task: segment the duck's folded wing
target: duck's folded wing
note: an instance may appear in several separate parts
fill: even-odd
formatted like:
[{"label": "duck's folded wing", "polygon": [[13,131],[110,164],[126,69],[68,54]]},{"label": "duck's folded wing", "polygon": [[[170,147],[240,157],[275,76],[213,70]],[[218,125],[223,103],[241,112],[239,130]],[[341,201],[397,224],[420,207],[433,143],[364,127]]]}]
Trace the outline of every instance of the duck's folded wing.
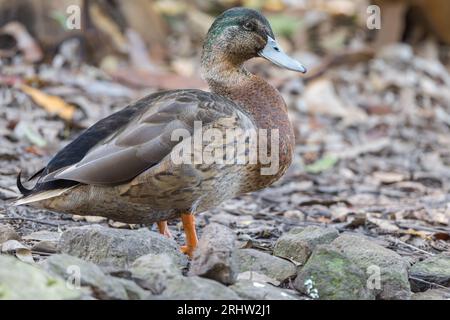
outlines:
[{"label": "duck's folded wing", "polygon": [[237,121],[249,121],[245,114],[239,111],[238,107],[231,101],[214,94],[196,90],[185,90],[181,91],[169,92],[147,102],[144,112],[139,112],[125,125],[105,138],[90,149],[81,160],[70,165],[61,167],[41,177],[39,183],[44,183],[59,180],[69,180],[87,184],[110,185],[122,183],[132,179],[145,170],[159,163],[179,143],[179,139],[173,139],[179,129],[192,134],[194,130],[194,121],[200,121],[204,126],[221,118],[238,117]]}]

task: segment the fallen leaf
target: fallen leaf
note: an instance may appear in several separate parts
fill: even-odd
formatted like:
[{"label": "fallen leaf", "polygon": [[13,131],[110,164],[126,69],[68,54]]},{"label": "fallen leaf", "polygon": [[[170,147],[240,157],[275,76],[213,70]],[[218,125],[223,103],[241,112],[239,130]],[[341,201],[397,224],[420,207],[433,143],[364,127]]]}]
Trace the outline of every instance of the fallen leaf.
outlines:
[{"label": "fallen leaf", "polygon": [[67,121],[71,121],[72,120],[76,110],[76,107],[65,102],[62,98],[44,93],[44,92],[24,84],[21,85],[21,90],[32,98],[34,102],[43,108],[50,113],[58,115],[61,118]]},{"label": "fallen leaf", "polygon": [[331,168],[337,163],[338,159],[336,156],[329,154],[330,155],[326,155],[312,164],[308,165],[305,167],[305,171],[309,173],[319,173],[327,170]]},{"label": "fallen leaf", "polygon": [[37,132],[30,127],[27,122],[21,121],[15,126],[14,131],[14,133],[16,137],[20,139],[24,138],[26,139],[34,145],[38,147],[44,147],[47,145],[47,141]]},{"label": "fallen leaf", "polygon": [[394,223],[390,221],[385,219],[381,219],[375,218],[370,217],[370,218],[366,219],[370,222],[374,224],[378,227],[383,231],[390,233],[397,232],[399,229],[399,227],[394,224]]},{"label": "fallen leaf", "polygon": [[[346,123],[355,123],[367,120],[367,114],[362,110],[354,106],[345,104],[338,95],[331,80],[320,78],[309,83],[305,90],[303,100],[299,100],[300,103],[304,102],[306,109],[305,111],[311,114],[340,118],[344,119]],[[299,109],[302,111],[302,105],[299,103]]]},{"label": "fallen leaf", "polygon": [[4,253],[14,253],[18,259],[24,262],[30,263],[34,263],[35,262],[32,256],[31,249],[16,240],[9,240],[5,242],[2,245],[1,251]]},{"label": "fallen leaf", "polygon": [[439,240],[443,240],[445,241],[450,240],[450,234],[445,232],[436,232],[433,236],[435,239]]},{"label": "fallen leaf", "polygon": [[108,219],[107,218],[99,216],[84,216],[85,221],[91,223],[99,223],[104,222]]},{"label": "fallen leaf", "polygon": [[429,239],[430,237],[430,233],[423,231],[416,230],[412,229],[407,229],[409,230],[400,230],[399,232],[403,234],[406,234],[419,237],[425,239]]},{"label": "fallen leaf", "polygon": [[381,183],[386,184],[391,184],[393,183],[402,181],[405,178],[403,174],[398,173],[394,172],[385,172],[377,171],[373,173],[373,177]]}]

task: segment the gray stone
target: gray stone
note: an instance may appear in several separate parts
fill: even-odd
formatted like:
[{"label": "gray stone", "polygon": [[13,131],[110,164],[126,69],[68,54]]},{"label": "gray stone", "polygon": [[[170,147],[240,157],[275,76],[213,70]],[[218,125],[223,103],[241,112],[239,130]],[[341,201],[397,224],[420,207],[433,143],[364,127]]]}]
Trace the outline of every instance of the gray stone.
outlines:
[{"label": "gray stone", "polygon": [[380,272],[380,288],[376,290],[377,298],[385,300],[398,299],[400,300],[409,299],[411,294],[410,285],[408,279],[408,264],[406,260],[393,251],[385,248],[361,236],[343,234],[333,241],[331,244],[350,260],[354,264],[363,270],[376,287],[376,273]]},{"label": "gray stone", "polygon": [[188,277],[178,276],[167,281],[166,286],[161,295],[157,296],[153,295],[148,298],[152,299],[188,300],[240,300],[239,296],[234,291],[218,282],[196,276]]},{"label": "gray stone", "polygon": [[266,283],[248,280],[242,280],[229,287],[231,289],[239,295],[242,299],[251,300],[300,300],[300,298],[295,292],[291,290],[283,289],[276,287]]},{"label": "gray stone", "polygon": [[21,238],[24,240],[38,241],[33,245],[32,249],[33,251],[49,253],[58,253],[58,247],[59,241],[61,237],[61,232],[53,232],[45,230],[37,231],[23,237]]},{"label": "gray stone", "polygon": [[316,246],[320,244],[328,244],[338,237],[339,233],[336,229],[330,227],[326,228],[314,226],[309,226],[305,228],[295,228],[280,237],[276,243],[274,249],[274,255],[290,259],[300,264],[304,265]]},{"label": "gray stone", "polygon": [[75,257],[64,254],[50,256],[42,265],[45,270],[52,274],[60,277],[66,280],[70,280],[72,284],[75,284],[77,275],[79,275],[79,285],[91,288],[94,296],[99,299],[128,299],[127,293],[124,287],[118,279],[104,274],[98,266],[90,262],[85,261]]},{"label": "gray stone", "polygon": [[151,253],[155,254],[162,253],[166,253],[172,257],[175,262],[181,267],[187,265],[187,257],[181,253],[178,246],[174,240],[165,237],[156,232],[152,232],[145,228],[137,230],[114,229],[98,225],[91,225],[87,226],[79,227],[69,229],[63,233],[60,243],[60,252],[69,254],[97,264],[108,265],[108,264],[119,267],[127,267],[133,263],[138,257]]},{"label": "gray stone", "polygon": [[177,266],[176,267],[171,257],[165,254],[157,254],[159,255],[148,254],[137,259],[132,265],[130,269],[132,276],[139,285],[144,288],[149,290],[154,294],[161,294],[165,289],[168,280],[178,277],[181,277],[181,272]]},{"label": "gray stone", "polygon": [[78,290],[71,290],[62,279],[53,276],[34,265],[30,265],[20,261],[12,257],[0,255],[0,299],[38,299],[43,300],[52,299],[81,299],[81,292]]},{"label": "gray stone", "polygon": [[424,260],[413,265],[410,270],[411,281],[414,291],[418,290],[421,291],[429,288],[429,284],[413,279],[416,278],[427,282],[439,284],[443,286],[450,286],[450,254],[441,253],[441,254],[430,257]]},{"label": "gray stone", "polygon": [[216,223],[211,223],[205,227],[197,248],[194,253],[193,259],[191,263],[190,271],[190,275],[196,275],[218,281],[224,284],[231,284],[235,282],[237,274],[236,265],[233,258],[233,253],[235,249],[236,236],[234,232],[227,227]]},{"label": "gray stone", "polygon": [[353,264],[350,260],[330,245],[319,245],[309,259],[304,267],[300,270],[294,283],[296,289],[314,299],[331,300],[373,300],[375,297],[375,292],[367,288],[366,277],[365,273],[359,268]]},{"label": "gray stone", "polygon": [[13,228],[7,225],[1,224],[0,225],[0,245],[5,242],[9,240],[20,240],[20,237]]},{"label": "gray stone", "polygon": [[263,274],[281,282],[295,275],[296,273],[296,268],[294,264],[288,261],[254,249],[239,249],[234,252],[234,256],[239,273],[240,272],[252,271]]},{"label": "gray stone", "polygon": [[450,300],[450,289],[429,289],[428,291],[415,293],[411,296],[411,300]]},{"label": "gray stone", "polygon": [[117,281],[122,285],[126,292],[129,300],[142,300],[146,298],[151,293],[148,291],[143,289],[139,286],[133,281],[127,279],[117,278]]},{"label": "gray stone", "polygon": [[32,251],[48,253],[57,253],[58,251],[58,243],[51,241],[40,241],[33,245],[32,250]]},{"label": "gray stone", "polygon": [[46,241],[59,242],[59,241],[61,237],[61,232],[54,232],[46,230],[40,230],[42,231],[37,231],[27,235],[23,237],[24,240],[41,241]]}]

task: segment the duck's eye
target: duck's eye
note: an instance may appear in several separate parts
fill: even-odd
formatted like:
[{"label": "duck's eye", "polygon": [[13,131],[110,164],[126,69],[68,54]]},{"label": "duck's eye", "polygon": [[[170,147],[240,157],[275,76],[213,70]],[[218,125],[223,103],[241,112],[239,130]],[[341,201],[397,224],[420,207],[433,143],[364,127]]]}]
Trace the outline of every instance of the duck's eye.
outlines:
[{"label": "duck's eye", "polygon": [[250,21],[248,21],[243,24],[243,28],[248,31],[254,31],[255,27],[254,23]]}]

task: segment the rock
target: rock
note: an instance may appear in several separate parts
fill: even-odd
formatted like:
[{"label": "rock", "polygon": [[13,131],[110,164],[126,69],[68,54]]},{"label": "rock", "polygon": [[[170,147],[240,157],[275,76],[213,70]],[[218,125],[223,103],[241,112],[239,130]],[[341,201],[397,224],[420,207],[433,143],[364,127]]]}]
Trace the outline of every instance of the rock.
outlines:
[{"label": "rock", "polygon": [[147,298],[150,293],[139,286],[133,281],[127,279],[117,278],[117,281],[121,283],[127,294],[129,300],[142,300],[146,298]]},{"label": "rock", "polygon": [[337,230],[333,228],[325,228],[314,226],[309,226],[305,228],[295,228],[280,237],[276,243],[274,249],[274,255],[290,259],[300,264],[304,265],[316,246],[320,244],[328,244],[338,237],[339,234]]},{"label": "rock", "polygon": [[59,242],[59,241],[61,237],[61,232],[55,232],[44,230],[40,231],[37,231],[23,237],[24,240],[42,241],[46,241]]},{"label": "rock", "polygon": [[56,243],[52,241],[40,241],[33,245],[32,250],[33,251],[37,252],[52,253],[57,253],[58,251],[58,243]]},{"label": "rock", "polygon": [[67,287],[65,281],[53,276],[36,266],[27,264],[9,256],[0,255],[0,299],[39,299],[43,300],[52,299],[79,299],[82,294],[77,290],[72,290]]},{"label": "rock", "polygon": [[50,256],[43,264],[43,268],[50,273],[66,280],[70,280],[73,285],[76,285],[77,275],[79,278],[79,285],[90,287],[95,297],[99,299],[120,299],[124,300],[128,298],[127,292],[121,282],[116,278],[104,274],[98,266],[90,262],[85,261],[75,257],[64,254]]},{"label": "rock", "polygon": [[[330,244],[335,247],[354,264],[363,270],[368,277],[368,282],[371,282],[376,288],[376,295],[378,299],[383,299],[387,300],[396,299],[404,300],[409,299],[411,294],[410,285],[408,279],[408,263],[400,256],[396,253],[377,244],[361,236],[342,234]],[[378,272],[381,277],[376,277]]]},{"label": "rock", "polygon": [[216,223],[212,223],[203,228],[203,233],[196,250],[195,250],[193,259],[191,263],[190,272],[191,275],[196,275],[218,281],[224,284],[233,284],[236,280],[237,273],[236,266],[233,257],[233,253],[235,249],[236,236],[234,232],[225,226]]},{"label": "rock", "polygon": [[177,266],[176,267],[171,257],[166,254],[157,254],[159,255],[148,254],[137,259],[132,265],[130,270],[135,281],[142,287],[149,290],[154,294],[161,294],[165,288],[168,280],[178,277],[181,277],[181,272]]},{"label": "rock", "polygon": [[239,249],[234,252],[234,256],[238,271],[241,272],[252,271],[263,274],[269,277],[281,282],[295,275],[296,273],[296,267],[290,262],[285,260],[257,250],[251,249]]},{"label": "rock", "polygon": [[13,228],[7,225],[1,224],[0,225],[0,245],[5,242],[9,240],[20,240],[20,236],[17,234]]},{"label": "rock", "polygon": [[145,228],[137,230],[114,229],[97,225],[89,225],[69,229],[63,233],[60,243],[60,249],[62,253],[66,253],[97,264],[110,265],[118,267],[127,267],[133,263],[138,257],[151,253],[155,254],[162,253],[166,253],[172,257],[175,263],[181,267],[187,266],[187,257],[181,253],[175,241],[167,238],[155,232],[152,232]]},{"label": "rock", "polygon": [[140,286],[151,291],[152,295],[148,296],[148,299],[179,299],[183,300],[224,299],[238,299],[239,297],[230,289],[215,281],[198,277],[199,276],[186,277],[182,276],[178,266],[174,264],[172,257],[166,254],[160,254],[156,255],[151,254],[140,257],[136,260],[131,267],[132,276]]},{"label": "rock", "polygon": [[450,300],[450,289],[429,289],[428,291],[415,293],[411,296],[411,300]]},{"label": "rock", "polygon": [[159,299],[182,300],[240,300],[239,296],[234,291],[218,282],[196,276],[188,277],[178,276],[167,281],[166,286],[161,295],[157,296],[150,296],[149,299]]},{"label": "rock", "polygon": [[33,251],[49,253],[54,253],[58,252],[58,244],[61,237],[61,232],[53,232],[45,230],[34,232],[28,235],[23,237],[24,240],[39,241],[33,245],[32,249]]},{"label": "rock", "polygon": [[361,269],[356,266],[346,257],[334,248],[329,245],[319,245],[304,266],[299,272],[295,280],[294,285],[296,289],[314,299],[333,300],[373,300],[376,293],[371,290],[367,289],[366,275]]},{"label": "rock", "polygon": [[278,288],[269,284],[255,281],[247,280],[242,280],[229,287],[243,299],[252,300],[299,300],[300,298],[294,291],[285,289]]},{"label": "rock", "polygon": [[273,284],[271,285],[276,286],[280,286],[281,282],[265,275],[254,271],[246,271],[238,274],[237,279],[237,281],[244,280],[248,280],[256,282]]},{"label": "rock", "polygon": [[429,288],[429,285],[423,282],[413,279],[415,278],[429,282],[439,284],[443,286],[450,286],[450,254],[442,253],[441,254],[430,257],[424,260],[413,265],[410,270],[411,282],[414,291],[422,291]]}]

